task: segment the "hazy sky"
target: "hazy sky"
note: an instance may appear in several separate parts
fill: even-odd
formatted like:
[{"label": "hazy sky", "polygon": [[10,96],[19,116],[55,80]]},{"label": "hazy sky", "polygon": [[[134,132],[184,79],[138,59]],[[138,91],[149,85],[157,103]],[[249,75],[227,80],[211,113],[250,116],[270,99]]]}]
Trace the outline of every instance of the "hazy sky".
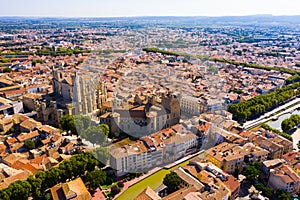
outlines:
[{"label": "hazy sky", "polygon": [[300,0],[153,0],[149,1],[141,0],[0,0],[0,16],[43,16],[88,17],[131,16],[216,16],[266,14],[281,15],[300,15]]}]

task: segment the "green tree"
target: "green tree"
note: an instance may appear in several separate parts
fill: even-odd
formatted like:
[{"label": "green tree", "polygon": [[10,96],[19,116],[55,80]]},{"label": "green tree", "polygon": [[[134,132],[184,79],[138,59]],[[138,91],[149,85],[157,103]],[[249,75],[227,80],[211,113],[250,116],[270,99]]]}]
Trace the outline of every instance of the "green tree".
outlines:
[{"label": "green tree", "polygon": [[276,191],[276,195],[278,199],[279,200],[292,200],[293,199],[291,193],[283,191],[284,190],[278,190]]},{"label": "green tree", "polygon": [[106,131],[105,129],[100,127],[101,126],[90,126],[81,136],[85,139],[93,143],[93,144],[97,144],[101,145],[107,140],[107,136],[105,131]]},{"label": "green tree", "polygon": [[178,173],[172,172],[168,174],[164,177],[163,182],[163,184],[167,186],[170,193],[171,191],[171,193],[179,189],[181,184],[182,184],[182,180],[181,179],[177,174]]},{"label": "green tree", "polygon": [[60,180],[60,174],[63,173],[60,169],[55,167],[56,168],[53,168],[49,169],[46,173],[46,179],[44,181],[45,186],[48,188],[52,187],[57,184]]},{"label": "green tree", "polygon": [[72,165],[70,161],[64,160],[66,161],[64,161],[59,165],[59,169],[62,170],[61,175],[61,180],[64,182],[73,177],[73,173],[72,169],[73,171]]},{"label": "green tree", "polygon": [[294,127],[300,124],[300,115],[291,115],[289,118],[284,120],[281,125],[281,130],[282,128],[283,132],[287,133]]},{"label": "green tree", "polygon": [[32,176],[29,176],[27,180],[31,186],[31,192],[33,196],[34,199],[40,199],[41,195],[42,195],[41,190],[41,188],[42,180],[38,178],[36,178],[31,175]]},{"label": "green tree", "polygon": [[243,123],[247,120],[256,118],[258,117],[265,112],[273,109],[286,101],[299,94],[300,94],[300,90],[297,89],[300,87],[300,83],[296,82],[289,85],[283,88],[276,89],[274,92],[272,92],[251,98],[251,99],[237,104],[233,104],[228,107],[228,111],[232,113],[233,115],[233,119],[238,121],[238,122],[242,124]]},{"label": "green tree", "polygon": [[45,198],[43,199],[48,200],[52,200],[53,199],[52,196],[50,192],[48,192],[45,194]]},{"label": "green tree", "polygon": [[42,64],[44,62],[42,60],[38,59],[37,60],[33,60],[32,62],[32,66],[36,66],[37,62],[38,63]]},{"label": "green tree", "polygon": [[67,131],[71,131],[72,134],[78,134],[76,128],[74,120],[74,117],[71,115],[67,115],[63,116],[60,120],[60,123],[62,130]]},{"label": "green tree", "polygon": [[77,177],[85,173],[87,166],[87,162],[84,160],[70,159],[70,162],[72,166],[72,172],[74,177]]},{"label": "green tree", "polygon": [[94,157],[91,153],[86,153],[84,154],[85,158],[86,162],[87,162],[87,166],[86,170],[89,171],[94,171],[96,166],[100,165],[99,164],[99,161],[96,159]]},{"label": "green tree", "polygon": [[13,127],[9,129],[5,134],[7,135],[14,134],[15,133],[15,129]]},{"label": "green tree", "polygon": [[245,170],[243,171],[243,175],[245,175],[246,176],[246,180],[252,183],[254,183],[258,178],[260,171],[260,163],[252,163],[248,166],[247,166]]},{"label": "green tree", "polygon": [[31,185],[26,181],[21,181],[19,180],[11,184],[8,188],[11,192],[10,198],[12,199],[21,200],[27,200],[29,196],[31,189]]},{"label": "green tree", "polygon": [[10,68],[4,68],[3,71],[3,73],[8,73],[12,72],[12,69]]},{"label": "green tree", "polygon": [[27,199],[30,193],[34,199],[40,199],[41,196],[45,195],[45,191],[49,188],[54,186],[59,182],[67,182],[65,181],[72,178],[75,176],[83,176],[87,172],[94,171],[97,164],[98,166],[98,162],[91,153],[82,153],[84,154],[79,154],[72,157],[69,161],[65,160],[58,167],[45,171],[40,171],[34,176],[29,176],[26,181],[17,181],[9,185],[9,187],[0,191],[0,199],[16,199],[18,200]]},{"label": "green tree", "polygon": [[268,130],[278,134],[279,135],[293,142],[293,137],[290,135],[286,133],[284,133],[276,129],[272,128],[267,124],[262,124],[264,125],[260,126],[266,130]]},{"label": "green tree", "polygon": [[100,127],[104,133],[106,137],[108,137],[110,130],[108,125],[106,124],[100,124]]},{"label": "green tree", "polygon": [[10,200],[10,195],[7,190],[0,190],[0,199],[3,200]]},{"label": "green tree", "polygon": [[111,196],[113,197],[120,192],[120,188],[116,185],[112,187],[111,188]]},{"label": "green tree", "polygon": [[96,158],[101,162],[100,167],[104,167],[106,164],[109,158],[109,152],[107,148],[105,147],[99,147],[101,148],[96,148],[93,153],[93,156],[94,154]]},{"label": "green tree", "polygon": [[86,130],[92,125],[92,121],[90,117],[88,116],[79,115],[75,115],[73,116],[74,120],[74,121],[77,131],[78,134],[81,135],[83,134],[85,130]]},{"label": "green tree", "polygon": [[256,189],[262,192],[264,196],[268,197],[269,199],[272,195],[272,190],[268,187],[267,187],[260,183],[258,183],[254,185]]},{"label": "green tree", "polygon": [[235,168],[235,170],[233,174],[234,177],[237,178],[238,178],[239,174],[239,169],[237,168]]},{"label": "green tree", "polygon": [[31,140],[28,140],[24,142],[24,146],[28,149],[31,150],[36,148],[35,143],[35,142]]},{"label": "green tree", "polygon": [[86,182],[89,182],[89,188],[95,190],[101,185],[104,185],[106,182],[106,173],[101,170],[94,170],[96,171],[88,172],[86,175]]}]

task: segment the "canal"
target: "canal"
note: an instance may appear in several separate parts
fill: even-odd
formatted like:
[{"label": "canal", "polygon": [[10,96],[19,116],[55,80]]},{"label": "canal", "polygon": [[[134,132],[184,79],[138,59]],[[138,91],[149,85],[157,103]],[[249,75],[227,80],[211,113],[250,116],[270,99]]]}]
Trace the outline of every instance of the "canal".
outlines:
[{"label": "canal", "polygon": [[292,115],[300,115],[300,111],[299,110],[295,110],[294,112],[281,115],[276,121],[269,121],[267,124],[271,127],[276,129],[281,130],[281,124],[284,120],[288,118]]},{"label": "canal", "polygon": [[[288,118],[292,115],[300,115],[300,111],[298,110],[296,110],[291,113],[284,114],[279,117],[276,121],[271,121],[267,122],[268,125],[273,128],[277,129],[281,131],[281,124],[284,120]],[[297,145],[300,140],[300,129],[296,130],[291,136],[293,137],[293,145],[295,149],[298,149]]]}]

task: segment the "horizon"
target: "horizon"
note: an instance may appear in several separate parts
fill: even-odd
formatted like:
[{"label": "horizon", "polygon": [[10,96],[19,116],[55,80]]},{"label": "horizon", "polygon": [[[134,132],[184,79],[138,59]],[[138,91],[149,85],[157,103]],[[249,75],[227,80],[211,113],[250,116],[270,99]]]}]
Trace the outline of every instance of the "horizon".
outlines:
[{"label": "horizon", "polygon": [[252,14],[250,15],[226,15],[218,16],[198,15],[189,15],[191,16],[185,15],[148,15],[124,16],[45,16],[37,16],[31,15],[33,16],[19,15],[0,15],[0,18],[145,18],[150,17],[148,18],[155,17],[165,17],[184,18],[200,17],[213,18],[232,17],[255,17],[259,16],[266,17],[291,17],[300,16],[300,14],[284,15],[264,14]]},{"label": "horizon", "polygon": [[201,0],[187,0],[183,1],[179,0],[166,0],[162,1],[158,0],[147,1],[137,0],[112,0],[108,1],[100,0],[87,0],[83,2],[79,0],[66,0],[62,1],[56,0],[46,0],[42,1],[32,0],[23,1],[17,0],[10,0],[9,3],[1,3],[0,12],[2,17],[64,17],[69,18],[82,17],[86,18],[109,17],[139,17],[156,16],[201,17],[199,16],[212,17],[262,15],[285,16],[291,16],[300,15],[300,11],[299,9],[300,3],[293,0],[266,0],[262,1],[258,0],[247,1],[233,0],[213,0],[209,1]]}]

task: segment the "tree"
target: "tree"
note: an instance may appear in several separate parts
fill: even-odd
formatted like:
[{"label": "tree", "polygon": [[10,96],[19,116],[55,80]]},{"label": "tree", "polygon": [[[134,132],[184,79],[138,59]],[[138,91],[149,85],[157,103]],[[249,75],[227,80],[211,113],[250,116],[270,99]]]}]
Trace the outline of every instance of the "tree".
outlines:
[{"label": "tree", "polygon": [[289,118],[284,120],[281,125],[281,130],[282,128],[283,132],[287,133],[294,127],[300,124],[300,115],[291,115]]},{"label": "tree", "polygon": [[299,94],[300,92],[298,89],[300,87],[300,83],[299,82],[295,82],[283,88],[276,89],[274,92],[272,92],[251,98],[251,99],[237,104],[233,104],[228,107],[228,111],[232,113],[233,115],[233,119],[238,121],[238,122],[242,124],[243,123],[247,120],[256,118],[258,117],[265,112],[273,109],[286,101]]},{"label": "tree", "polygon": [[7,191],[8,190],[0,190],[0,199],[3,200],[10,200],[10,196]]},{"label": "tree", "polygon": [[260,183],[254,185],[257,190],[262,191],[263,195],[269,198],[272,196],[272,190],[268,187],[267,187]]},{"label": "tree", "polygon": [[90,125],[91,127],[92,122],[91,118],[88,116],[79,115],[75,115],[73,116],[74,120],[74,121],[76,128],[78,134],[81,135],[83,134],[85,130],[87,130]]},{"label": "tree", "polygon": [[99,164],[99,161],[96,159],[95,158],[92,154],[88,152],[89,153],[86,153],[84,154],[86,162],[87,162],[87,166],[86,170],[89,171],[94,171],[96,166],[100,165]]},{"label": "tree", "polygon": [[34,177],[31,175],[30,175],[27,180],[31,186],[31,192],[34,199],[40,199],[41,195],[42,195],[41,190],[41,188],[42,180]]},{"label": "tree", "polygon": [[104,167],[106,164],[109,158],[109,152],[107,148],[105,147],[99,147],[101,148],[96,148],[93,153],[97,159],[101,162],[100,164],[101,166],[99,167]]},{"label": "tree", "polygon": [[66,160],[64,161],[59,165],[59,169],[62,170],[61,173],[61,179],[63,182],[67,181],[67,180],[72,178],[73,175],[72,168],[73,170],[71,162]]},{"label": "tree", "polygon": [[15,133],[15,129],[13,127],[9,129],[5,134],[7,135],[14,134]]},{"label": "tree", "polygon": [[52,200],[53,199],[52,196],[50,192],[48,192],[45,194],[45,198],[43,199],[48,200]]},{"label": "tree", "polygon": [[47,188],[53,187],[55,185],[60,181],[60,174],[63,172],[58,168],[55,167],[50,169],[46,172],[46,179],[44,180],[44,184],[45,184]]},{"label": "tree", "polygon": [[101,129],[104,133],[106,137],[108,137],[110,130],[108,125],[106,124],[100,124],[100,127]]},{"label": "tree", "polygon": [[292,143],[293,141],[293,137],[290,135],[286,133],[284,133],[276,129],[272,128],[267,124],[263,124],[261,127],[265,129],[273,132],[278,134],[279,135],[291,141]]},{"label": "tree", "polygon": [[179,189],[181,184],[182,184],[182,180],[181,179],[177,174],[178,173],[172,172],[168,174],[164,177],[163,184],[167,186],[170,193],[171,193]]},{"label": "tree", "polygon": [[277,190],[276,193],[277,198],[280,200],[292,200],[293,199],[291,194],[288,192],[286,192],[282,190]]},{"label": "tree", "polygon": [[16,199],[20,200],[27,199],[30,193],[34,199],[39,199],[45,195],[45,191],[49,188],[54,186],[59,182],[67,182],[65,181],[72,178],[75,176],[82,176],[88,171],[94,171],[97,164],[98,166],[98,161],[93,157],[91,153],[84,153],[77,155],[73,156],[69,161],[65,160],[59,166],[46,171],[41,171],[37,172],[35,176],[29,176],[26,181],[17,181],[9,185],[9,187],[0,191],[0,199]]},{"label": "tree", "polygon": [[27,200],[29,196],[31,189],[31,185],[26,181],[21,181],[19,180],[11,184],[8,188],[11,192],[10,199]]},{"label": "tree", "polygon": [[239,174],[239,169],[237,168],[235,168],[235,170],[233,174],[234,177],[237,178],[238,178]]},{"label": "tree", "polygon": [[60,123],[62,130],[67,131],[71,131],[72,134],[78,134],[76,128],[74,120],[74,117],[71,115],[67,115],[63,116],[60,120]]},{"label": "tree", "polygon": [[70,162],[72,166],[72,172],[74,177],[77,177],[85,173],[87,166],[87,162],[84,160],[79,160],[72,158],[71,157]]},{"label": "tree", "polygon": [[24,142],[24,146],[28,149],[31,150],[37,148],[35,146],[35,142],[31,140],[28,140]]},{"label": "tree", "polygon": [[123,180],[119,180],[121,181],[118,181],[117,185],[122,188],[124,187],[124,184]]},{"label": "tree", "polygon": [[10,68],[4,68],[3,71],[3,73],[8,73],[12,72],[12,69]]},{"label": "tree", "polygon": [[84,132],[85,133],[81,136],[85,139],[93,143],[93,144],[97,144],[101,145],[106,141],[107,137],[106,133],[104,128],[102,128],[99,126],[91,126]]},{"label": "tree", "polygon": [[113,196],[113,197],[120,192],[120,188],[116,185],[112,187],[111,188],[111,196]]},{"label": "tree", "polygon": [[104,185],[106,182],[106,173],[101,170],[94,170],[96,171],[89,172],[87,173],[86,178],[86,182],[89,182],[89,188],[95,190],[101,185]]},{"label": "tree", "polygon": [[246,167],[246,168],[243,173],[246,177],[246,180],[252,183],[254,183],[257,179],[260,172],[260,163],[251,163],[250,166]]},{"label": "tree", "polygon": [[32,62],[32,66],[36,66],[37,62],[38,63],[42,64],[44,62],[42,60],[38,59],[37,60],[33,60]]}]

